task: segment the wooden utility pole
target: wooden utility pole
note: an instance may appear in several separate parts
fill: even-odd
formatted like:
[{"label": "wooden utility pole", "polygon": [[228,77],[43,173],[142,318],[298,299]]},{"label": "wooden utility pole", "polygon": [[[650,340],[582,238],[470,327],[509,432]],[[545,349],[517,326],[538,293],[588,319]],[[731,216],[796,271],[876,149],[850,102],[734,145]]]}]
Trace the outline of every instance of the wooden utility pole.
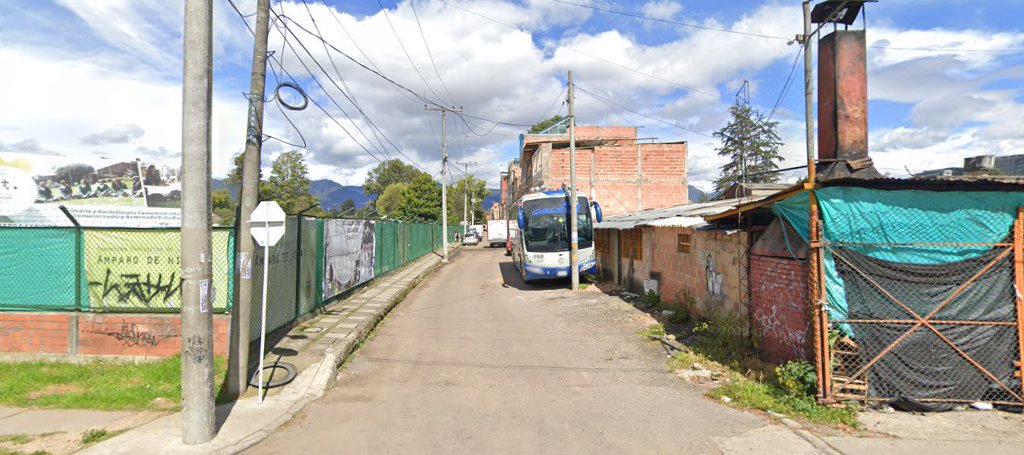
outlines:
[{"label": "wooden utility pole", "polygon": [[242,166],[239,216],[237,222],[238,234],[235,239],[236,245],[236,261],[238,268],[236,273],[234,299],[232,310],[227,389],[230,396],[237,397],[244,393],[248,386],[249,380],[248,370],[250,338],[250,322],[252,306],[252,264],[255,246],[250,233],[250,217],[258,202],[258,189],[260,176],[262,133],[269,20],[269,0],[257,0],[256,22],[252,69],[250,82],[248,116],[245,147]]},{"label": "wooden utility pole", "polygon": [[568,73],[568,106],[569,128],[570,171],[570,200],[568,217],[570,224],[570,237],[571,241],[570,260],[571,290],[576,291],[579,286],[578,235],[578,215],[578,202],[576,182],[575,139],[575,119],[573,75],[571,69]]},{"label": "wooden utility pole", "polygon": [[182,153],[181,262],[181,285],[182,441],[186,444],[198,444],[212,440],[215,433],[213,352],[212,345],[212,315],[213,297],[212,284],[210,175],[212,72],[212,0],[186,0],[184,12],[184,41]]},{"label": "wooden utility pole", "polygon": [[446,173],[448,156],[446,148],[446,139],[445,120],[447,112],[461,112],[461,108],[450,108],[440,107],[432,108],[425,106],[425,109],[431,111],[441,111],[441,135],[442,141],[441,145],[442,161],[441,175],[442,197],[442,245],[443,249],[442,260],[443,264],[448,262],[448,235],[446,185]]}]

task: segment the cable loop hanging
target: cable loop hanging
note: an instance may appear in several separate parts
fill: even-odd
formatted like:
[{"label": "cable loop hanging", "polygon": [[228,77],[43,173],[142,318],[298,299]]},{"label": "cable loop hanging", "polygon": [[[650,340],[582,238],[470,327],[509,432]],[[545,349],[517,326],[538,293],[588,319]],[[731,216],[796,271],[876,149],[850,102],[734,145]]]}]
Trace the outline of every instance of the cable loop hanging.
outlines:
[{"label": "cable loop hanging", "polygon": [[[286,109],[294,111],[300,111],[305,109],[308,105],[308,97],[302,88],[296,83],[286,81],[278,84],[276,88],[274,97],[277,101],[279,105]],[[297,92],[302,98],[302,104],[298,106],[289,104],[283,100],[283,99],[280,95],[280,90],[284,87],[289,88]]]}]

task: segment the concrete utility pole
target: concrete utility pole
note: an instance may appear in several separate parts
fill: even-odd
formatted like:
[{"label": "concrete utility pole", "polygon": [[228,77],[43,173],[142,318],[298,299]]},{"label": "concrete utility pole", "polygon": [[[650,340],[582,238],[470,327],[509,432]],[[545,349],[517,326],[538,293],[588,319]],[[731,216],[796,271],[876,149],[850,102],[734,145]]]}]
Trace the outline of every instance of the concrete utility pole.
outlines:
[{"label": "concrete utility pole", "polygon": [[804,58],[804,67],[806,134],[806,147],[808,170],[808,183],[814,183],[816,177],[814,141],[813,98],[813,83],[812,64],[810,52],[811,44],[811,32],[810,5],[809,0],[803,1],[804,29],[804,33],[801,40],[803,46]]},{"label": "concrete utility pole", "polygon": [[442,142],[441,146],[442,160],[441,176],[442,196],[442,236],[443,245],[442,263],[448,263],[448,237],[447,208],[446,173],[448,157],[446,147],[446,139],[445,120],[447,112],[461,112],[461,108],[446,108],[442,107],[432,108],[425,106],[425,109],[431,111],[441,111],[441,134]]},{"label": "concrete utility pole", "polygon": [[576,291],[579,286],[578,235],[577,217],[578,207],[578,201],[576,183],[575,142],[575,116],[573,75],[571,69],[568,73],[568,109],[569,125],[570,175],[570,200],[568,217],[570,221],[570,226],[571,252],[570,256],[571,290]]},{"label": "concrete utility pole", "polygon": [[468,227],[466,223],[467,219],[468,201],[468,187],[469,179],[468,166],[478,164],[475,162],[456,162],[456,164],[460,164],[464,165],[464,174],[466,175],[466,179],[464,187],[464,210],[463,225],[464,229],[463,236],[467,233]]},{"label": "concrete utility pole", "polygon": [[227,388],[230,396],[237,397],[244,393],[249,383],[248,369],[250,338],[250,321],[252,306],[252,290],[251,269],[255,245],[250,234],[250,217],[258,202],[258,188],[260,171],[263,117],[270,0],[257,0],[255,37],[249,95],[249,103],[245,150],[243,156],[240,197],[240,211],[237,223],[238,233],[235,237],[237,268],[231,326]]},{"label": "concrete utility pole", "polygon": [[215,432],[213,350],[212,345],[212,310],[214,293],[212,287],[210,171],[212,75],[212,0],[186,0],[184,12],[184,60],[183,83],[181,248],[181,296],[182,398],[183,402],[182,441],[186,444],[204,443],[213,439]]}]

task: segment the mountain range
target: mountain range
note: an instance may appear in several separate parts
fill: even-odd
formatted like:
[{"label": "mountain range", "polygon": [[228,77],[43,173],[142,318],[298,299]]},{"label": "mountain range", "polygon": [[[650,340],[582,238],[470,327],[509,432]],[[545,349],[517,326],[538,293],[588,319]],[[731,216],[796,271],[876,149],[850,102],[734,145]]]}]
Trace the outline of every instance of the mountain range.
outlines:
[{"label": "mountain range", "polygon": [[[310,185],[310,193],[316,196],[325,212],[338,208],[348,199],[352,199],[357,207],[362,207],[374,200],[376,195],[365,196],[361,185],[343,185],[328,179],[313,180]],[[238,185],[230,185],[221,179],[211,179],[211,190],[226,188],[230,191],[232,197],[237,201],[239,190]],[[489,210],[493,203],[500,202],[501,196],[499,189],[488,189],[488,193],[483,199],[481,206],[485,211]],[[688,197],[691,203],[701,201],[710,195],[691,185],[688,188]]]}]

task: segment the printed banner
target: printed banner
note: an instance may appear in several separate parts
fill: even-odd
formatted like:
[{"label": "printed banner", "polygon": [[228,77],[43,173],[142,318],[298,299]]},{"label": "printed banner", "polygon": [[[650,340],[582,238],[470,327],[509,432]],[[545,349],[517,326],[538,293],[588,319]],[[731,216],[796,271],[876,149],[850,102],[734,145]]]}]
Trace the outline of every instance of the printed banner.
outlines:
[{"label": "printed banner", "polygon": [[373,221],[361,220],[324,220],[324,262],[323,299],[326,300],[373,278],[374,250],[374,228]]},{"label": "printed banner", "polygon": [[[93,310],[120,310],[129,309],[178,310],[181,306],[181,272],[180,235],[179,231],[145,231],[85,230],[84,235],[85,257],[85,270],[88,293],[88,307]],[[225,230],[215,230],[212,234],[212,280],[208,294],[211,298],[213,311],[222,311],[229,306],[229,245],[230,233]]]},{"label": "printed banner", "polygon": [[[180,159],[121,159],[107,157],[95,152],[73,156],[5,153],[0,157],[0,182],[0,224],[21,225],[65,226],[70,223],[58,207],[63,205],[69,208],[82,207],[111,209],[117,212],[116,218],[126,214],[147,219],[146,213],[153,208],[181,208]],[[130,223],[117,226],[144,227]],[[153,215],[165,219],[165,214]]]}]

